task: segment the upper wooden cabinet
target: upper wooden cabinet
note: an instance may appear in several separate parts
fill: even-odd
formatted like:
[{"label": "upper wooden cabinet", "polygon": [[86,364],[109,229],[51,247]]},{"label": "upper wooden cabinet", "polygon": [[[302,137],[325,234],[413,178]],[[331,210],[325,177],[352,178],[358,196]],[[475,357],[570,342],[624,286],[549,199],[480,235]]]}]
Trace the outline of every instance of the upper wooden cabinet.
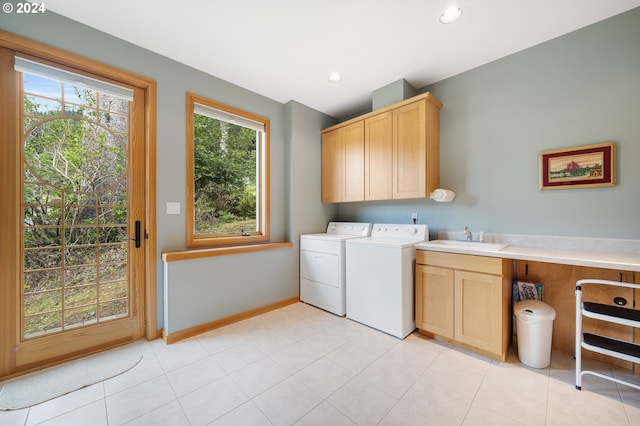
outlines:
[{"label": "upper wooden cabinet", "polygon": [[364,190],[365,200],[387,200],[392,198],[393,178],[392,164],[391,160],[393,156],[393,146],[391,142],[393,137],[393,111],[387,111],[364,120],[364,127],[365,131],[364,136]]},{"label": "upper wooden cabinet", "polygon": [[398,108],[393,111],[393,155],[392,159],[393,181],[393,199],[429,197],[430,193],[439,187],[439,107],[434,104],[427,99],[423,99]]},{"label": "upper wooden cabinet", "polygon": [[[426,93],[323,130],[323,155],[322,162],[323,202],[335,202],[416,198],[428,197],[439,185],[439,135],[440,131],[439,114],[442,105],[431,93]],[[358,156],[358,148],[362,146],[362,157]],[[351,127],[363,129],[361,134]],[[361,136],[361,146],[357,142]]]},{"label": "upper wooden cabinet", "polygon": [[364,201],[364,123],[360,121],[323,133],[322,138],[322,202],[327,203],[354,201]]}]

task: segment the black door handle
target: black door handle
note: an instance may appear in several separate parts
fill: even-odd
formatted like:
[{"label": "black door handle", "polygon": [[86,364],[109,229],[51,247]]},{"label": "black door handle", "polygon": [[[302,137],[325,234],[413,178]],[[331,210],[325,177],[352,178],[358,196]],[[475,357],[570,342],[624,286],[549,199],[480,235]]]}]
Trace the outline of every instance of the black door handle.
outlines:
[{"label": "black door handle", "polygon": [[141,223],[139,220],[135,222],[135,246],[136,248],[140,248],[141,244]]}]

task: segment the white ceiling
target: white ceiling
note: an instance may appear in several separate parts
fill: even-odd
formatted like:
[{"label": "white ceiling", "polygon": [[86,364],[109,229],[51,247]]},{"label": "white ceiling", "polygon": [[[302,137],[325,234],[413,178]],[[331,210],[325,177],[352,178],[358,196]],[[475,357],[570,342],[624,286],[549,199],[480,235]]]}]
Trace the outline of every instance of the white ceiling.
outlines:
[{"label": "white ceiling", "polygon": [[[370,107],[372,91],[404,78],[417,89],[639,6],[640,0],[461,0],[456,3],[464,8],[463,16],[454,24],[442,25],[438,19],[441,11],[455,0],[135,0],[111,0],[104,2],[81,0],[49,0],[45,6],[50,10],[283,103],[294,100],[339,119]],[[327,76],[333,71],[341,72],[343,79],[339,84],[328,83]]]}]

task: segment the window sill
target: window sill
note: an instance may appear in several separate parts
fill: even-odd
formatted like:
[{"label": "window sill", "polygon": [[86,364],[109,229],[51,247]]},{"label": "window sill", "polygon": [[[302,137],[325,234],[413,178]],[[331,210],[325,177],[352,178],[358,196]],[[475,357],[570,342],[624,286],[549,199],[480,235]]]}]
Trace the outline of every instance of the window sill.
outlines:
[{"label": "window sill", "polygon": [[165,262],[173,262],[177,261],[198,259],[221,256],[257,252],[293,248],[293,242],[275,242],[273,243],[267,243],[251,245],[235,246],[200,249],[178,251],[164,252],[162,254],[162,260]]}]

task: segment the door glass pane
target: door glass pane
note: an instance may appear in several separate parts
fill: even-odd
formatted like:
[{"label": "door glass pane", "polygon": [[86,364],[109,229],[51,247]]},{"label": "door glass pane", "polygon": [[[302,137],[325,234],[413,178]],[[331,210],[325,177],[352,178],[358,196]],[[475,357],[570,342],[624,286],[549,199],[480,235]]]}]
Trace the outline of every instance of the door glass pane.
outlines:
[{"label": "door glass pane", "polygon": [[22,338],[30,338],[94,324],[129,315],[129,295],[127,237],[129,215],[127,194],[129,101],[97,92],[97,91],[25,73],[23,77],[24,128],[24,227],[23,231],[24,265],[22,295]]}]

